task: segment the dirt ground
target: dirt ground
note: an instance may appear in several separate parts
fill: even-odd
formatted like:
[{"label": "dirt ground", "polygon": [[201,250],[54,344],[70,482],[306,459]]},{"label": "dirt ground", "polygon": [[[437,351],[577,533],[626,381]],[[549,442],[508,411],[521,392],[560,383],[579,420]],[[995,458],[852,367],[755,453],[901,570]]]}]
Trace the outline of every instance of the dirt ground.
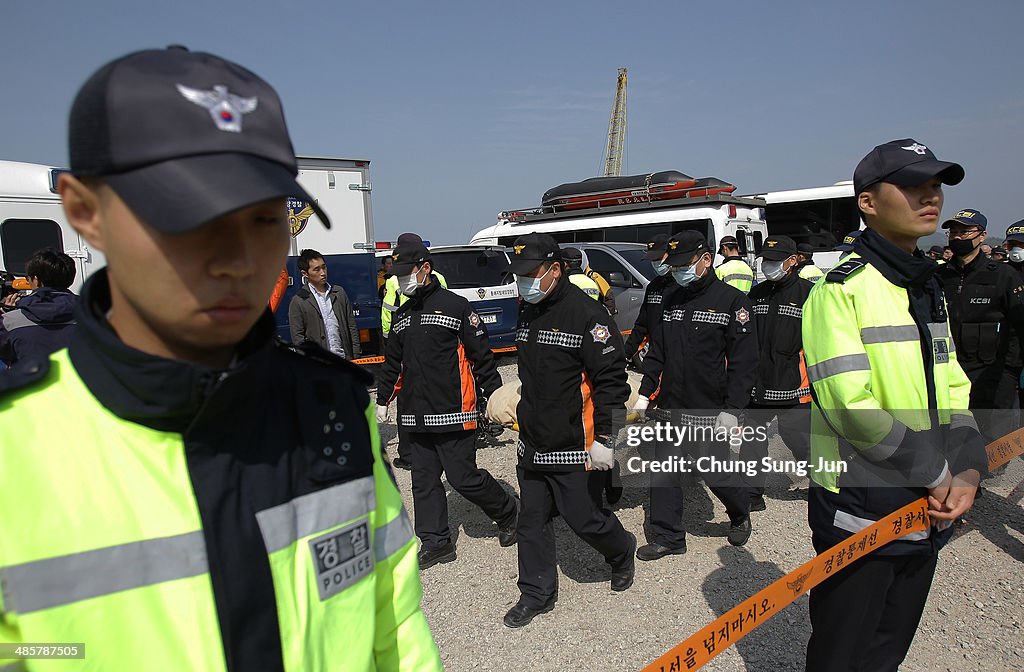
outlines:
[{"label": "dirt ground", "polygon": [[[515,631],[502,625],[503,614],[518,600],[516,547],[500,548],[495,527],[482,512],[449,488],[448,501],[452,531],[457,535],[458,559],[423,571],[424,607],[447,670],[528,670],[538,672],[572,669],[601,671],[638,670],[749,595],[802,564],[813,555],[807,523],[805,498],[788,490],[789,477],[775,474],[768,482],[766,511],[753,514],[753,535],[745,547],[728,546],[725,509],[704,487],[686,489],[688,553],[648,563],[638,561],[635,585],[623,594],[609,591],[610,573],[602,558],[557,519],[555,525],[559,566],[559,598],[555,611],[537,617],[529,626]],[[1024,461],[1017,459],[998,478],[985,482],[986,492],[941,554],[933,585],[915,642],[902,669],[908,672],[940,670],[1024,670],[1024,484]],[[705,666],[707,670],[802,670],[810,627],[806,595]],[[478,463],[508,488],[516,489],[515,433],[507,431],[500,437],[501,445],[478,451]],[[645,489],[629,488],[614,509],[625,527],[643,540]],[[412,508],[410,473],[396,469],[396,476],[410,513]],[[381,428],[390,455],[394,456],[397,441],[393,424]],[[777,437],[769,444],[772,457],[787,458],[791,456]],[[515,364],[503,359],[500,369],[506,380],[515,374]]]}]

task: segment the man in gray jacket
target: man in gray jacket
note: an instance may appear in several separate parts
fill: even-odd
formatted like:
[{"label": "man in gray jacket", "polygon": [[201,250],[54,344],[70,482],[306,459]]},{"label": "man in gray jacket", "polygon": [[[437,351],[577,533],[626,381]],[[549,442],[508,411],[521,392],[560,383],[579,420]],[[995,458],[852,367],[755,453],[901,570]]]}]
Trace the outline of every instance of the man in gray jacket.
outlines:
[{"label": "man in gray jacket", "polygon": [[298,264],[305,286],[296,293],[289,304],[289,323],[292,342],[296,345],[309,341],[346,359],[354,359],[360,355],[360,342],[354,314],[350,301],[342,287],[330,285],[327,281],[327,265],[322,255],[314,249],[301,250]]}]

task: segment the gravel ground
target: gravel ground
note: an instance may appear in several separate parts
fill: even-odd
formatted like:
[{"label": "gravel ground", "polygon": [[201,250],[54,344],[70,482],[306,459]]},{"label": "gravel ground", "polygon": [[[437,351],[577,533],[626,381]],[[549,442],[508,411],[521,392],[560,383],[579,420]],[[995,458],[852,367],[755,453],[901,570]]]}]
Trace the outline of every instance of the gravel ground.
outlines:
[{"label": "gravel ground", "polygon": [[[727,529],[724,507],[704,488],[687,489],[688,553],[650,563],[638,562],[635,585],[623,594],[609,590],[610,572],[600,555],[575,536],[560,518],[555,521],[559,567],[559,600],[554,611],[515,631],[502,625],[502,616],[518,600],[516,547],[500,548],[494,525],[479,510],[449,488],[450,523],[457,537],[458,559],[423,572],[424,607],[448,671],[467,670],[638,670],[743,599],[813,557],[803,497],[788,490],[789,477],[777,474],[768,481],[767,511],[753,514],[753,534],[746,547],[733,548],[724,539]],[[943,550],[930,595],[915,642],[902,669],[908,672],[940,670],[1024,670],[1024,510],[1022,506],[1024,462],[1017,458],[1001,476],[985,483],[987,493],[967,516],[950,545]],[[806,595],[712,661],[704,670],[802,670],[810,628]],[[500,438],[502,445],[478,451],[478,463],[508,488],[516,489],[515,433],[508,430]],[[624,526],[642,540],[646,492],[630,487],[614,509]],[[410,513],[412,508],[410,472],[396,469],[396,476]],[[502,358],[499,369],[506,381],[515,376],[515,359]],[[381,428],[392,457],[397,443],[394,424]],[[769,444],[772,457],[791,457],[777,437]]]}]

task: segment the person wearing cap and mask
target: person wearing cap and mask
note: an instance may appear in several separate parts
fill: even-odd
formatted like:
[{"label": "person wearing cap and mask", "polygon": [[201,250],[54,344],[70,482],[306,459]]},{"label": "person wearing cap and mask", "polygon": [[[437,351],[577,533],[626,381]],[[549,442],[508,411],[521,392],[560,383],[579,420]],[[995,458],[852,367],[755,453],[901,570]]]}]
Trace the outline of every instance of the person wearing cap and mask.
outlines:
[{"label": "person wearing cap and mask", "polygon": [[412,469],[412,486],[416,532],[421,542],[419,560],[420,570],[457,558],[448,522],[447,495],[440,476],[444,473],[452,487],[496,522],[500,546],[515,544],[517,504],[515,497],[507,493],[487,471],[476,466],[475,436],[478,423],[478,394],[488,397],[502,385],[488,342],[486,328],[467,300],[443,288],[433,276],[430,253],[422,243],[403,243],[394,250],[392,267],[407,300],[395,314],[384,363],[377,381],[377,421],[387,420],[389,403],[397,396],[399,425],[404,428]]},{"label": "person wearing cap and mask", "polygon": [[719,252],[724,259],[723,263],[714,269],[718,278],[727,284],[747,294],[753,285],[754,275],[752,270],[740,254],[737,238],[731,236],[724,236],[720,243]]},{"label": "person wearing cap and mask", "polygon": [[954,261],[939,268],[938,274],[944,286],[957,357],[972,384],[970,405],[987,440],[992,441],[1019,427],[1019,414],[1014,408],[1018,403],[1017,389],[1022,367],[1022,339],[1024,335],[1024,283],[1018,273],[997,259],[985,257],[980,248],[987,236],[987,218],[976,209],[962,209],[941,226],[948,231],[950,246],[954,253]]},{"label": "person wearing cap and mask", "polygon": [[[1007,265],[1018,273],[1020,280],[1024,283],[1024,219],[1011,225],[1007,228],[1003,245],[1008,249]],[[1018,384],[1019,407],[1024,410],[1024,371],[1022,371]]]},{"label": "person wearing cap and mask", "polygon": [[[715,428],[710,439],[695,442],[686,449],[724,461],[729,460],[729,442],[721,436],[738,431],[738,416],[749,403],[757,369],[758,349],[752,305],[746,294],[718,279],[712,267],[712,254],[703,235],[693,230],[674,235],[667,243],[667,262],[677,286],[663,301],[663,317],[651,333],[651,346],[642,366],[644,375],[634,411],[645,414],[653,396],[660,415],[683,426]],[[686,552],[686,532],[683,524],[684,500],[677,473],[651,481],[648,543],[637,551],[637,558],[648,561]],[[724,504],[729,518],[728,542],[739,547],[750,538],[750,491],[740,475],[721,471],[706,471],[701,474],[715,496]],[[655,446],[657,460],[679,457],[679,447],[658,442]]]},{"label": "person wearing cap and mask", "polygon": [[991,252],[988,256],[992,259],[1000,263],[1005,263],[1008,259],[1008,254],[1006,248],[1001,246],[997,246],[993,248],[992,247]]},{"label": "person wearing cap and mask", "polygon": [[1007,262],[1008,266],[1017,272],[1019,277],[1024,281],[1024,219],[1009,226],[1006,231],[1005,239],[1003,244],[1008,252],[1008,258]]},{"label": "person wearing cap and mask", "polygon": [[[392,272],[391,276],[385,280],[381,312],[382,334],[384,341],[384,354],[386,358],[387,343],[394,314],[410,297],[402,291],[402,279]],[[397,428],[398,437],[397,456],[391,462],[392,466],[407,470],[411,470],[411,462],[408,447],[408,443],[405,437],[406,429],[400,422]],[[407,232],[400,235],[397,242],[398,246],[409,244],[422,244],[422,238],[416,233]],[[447,288],[446,280],[442,274],[436,270],[432,268],[432,276],[443,288]],[[406,283],[410,280],[405,278]]]},{"label": "person wearing cap and mask", "polygon": [[[381,313],[382,335],[386,340],[390,334],[393,315],[408,298],[401,290],[398,275],[393,273],[385,279]],[[396,245],[423,243],[422,238],[416,233],[407,232],[399,235]],[[446,279],[441,272],[435,269],[431,272],[443,288],[447,288]],[[395,464],[403,468],[409,468],[403,464]],[[404,454],[400,449],[400,455]]]},{"label": "person wearing cap and mask", "polygon": [[626,531],[613,513],[601,507],[601,494],[607,481],[605,472],[613,467],[613,414],[624,413],[629,394],[621,338],[606,310],[565,279],[558,243],[547,234],[527,234],[515,240],[510,262],[522,300],[516,336],[522,393],[516,413],[520,430],[517,474],[522,505],[518,526],[519,600],[504,616],[504,625],[514,628],[525,626],[539,614],[553,610],[558,596],[558,574],[551,518],[558,513],[572,530],[602,555],[611,568],[611,590],[625,591],[633,584],[636,537]]},{"label": "person wearing cap and mask", "polygon": [[938,264],[944,264],[945,262],[943,256],[944,248],[938,245],[930,246],[927,256]]},{"label": "person wearing cap and mask", "polygon": [[813,263],[813,247],[807,243],[801,243],[797,245],[798,255],[798,273],[800,277],[814,283],[824,276],[824,272]]},{"label": "person wearing cap and mask", "polygon": [[627,361],[631,361],[638,353],[645,352],[649,344],[650,334],[662,317],[662,306],[665,294],[673,288],[677,286],[671,274],[671,268],[665,260],[668,256],[667,245],[670,237],[666,234],[657,234],[647,243],[646,256],[650,261],[657,276],[648,283],[637,318],[630,334],[625,343],[625,355]]},{"label": "person wearing cap and mask", "polygon": [[[761,270],[768,281],[754,287],[750,293],[760,350],[756,382],[748,410],[744,416],[748,427],[767,427],[776,416],[780,435],[797,460],[807,462],[809,458],[810,408],[810,390],[802,343],[802,318],[803,306],[813,286],[812,282],[799,276],[799,251],[793,240],[785,236],[768,236],[760,250]],[[755,436],[753,441],[744,441],[740,456],[742,460],[756,460],[759,465],[768,454],[768,441]],[[765,510],[763,472],[759,472],[752,484],[751,510]]]},{"label": "person wearing cap and mask", "polygon": [[440,657],[423,613],[414,534],[383,459],[367,389],[372,377],[314,345],[295,346],[278,341],[267,298],[289,250],[288,196],[310,203],[325,227],[330,221],[296,179],[297,165],[277,93],[253,72],[216,56],[172,48],[131,53],[100,68],[79,90],[69,116],[70,173],[61,173],[56,186],[68,221],[91,248],[102,250],[108,263],[84,284],[71,346],[48,359],[22,362],[0,380],[4,409],[0,445],[33,450],[0,450],[0,580],[0,643],[89,642],[89,666],[96,669],[367,670],[441,670]]},{"label": "person wearing cap and mask", "polygon": [[582,267],[583,263],[582,253],[579,249],[572,247],[566,247],[562,249],[562,258],[566,265],[568,280],[595,301],[599,301],[601,297],[601,292],[596,282],[585,274]]},{"label": "person wearing cap and mask", "polygon": [[938,160],[929,148],[909,138],[878,145],[861,160],[853,174],[857,203],[866,226],[849,253],[812,290],[803,308],[803,345],[812,391],[811,464],[842,460],[846,468],[812,470],[807,512],[814,548],[819,554],[913,501],[927,496],[932,528],[893,541],[831,576],[811,591],[809,604],[812,632],[807,650],[806,670],[897,670],[911,645],[930,589],[939,548],[952,536],[951,524],[972,506],[981,470],[988,464],[984,444],[968,406],[970,383],[957,361],[958,351],[952,347],[943,293],[934,263],[917,250],[918,240],[936,232],[943,203],[942,184],[957,185],[965,176],[961,165]]}]

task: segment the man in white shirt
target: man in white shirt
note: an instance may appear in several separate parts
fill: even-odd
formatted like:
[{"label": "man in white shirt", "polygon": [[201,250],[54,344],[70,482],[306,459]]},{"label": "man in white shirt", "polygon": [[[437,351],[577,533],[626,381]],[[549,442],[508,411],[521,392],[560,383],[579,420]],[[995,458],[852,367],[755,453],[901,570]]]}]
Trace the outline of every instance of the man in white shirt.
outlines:
[{"label": "man in white shirt", "polygon": [[292,341],[297,345],[309,341],[345,359],[354,359],[360,355],[360,342],[353,309],[345,291],[339,286],[332,286],[327,281],[327,266],[323,255],[312,249],[301,250],[298,264],[305,286],[296,293],[289,306],[289,324]]}]

